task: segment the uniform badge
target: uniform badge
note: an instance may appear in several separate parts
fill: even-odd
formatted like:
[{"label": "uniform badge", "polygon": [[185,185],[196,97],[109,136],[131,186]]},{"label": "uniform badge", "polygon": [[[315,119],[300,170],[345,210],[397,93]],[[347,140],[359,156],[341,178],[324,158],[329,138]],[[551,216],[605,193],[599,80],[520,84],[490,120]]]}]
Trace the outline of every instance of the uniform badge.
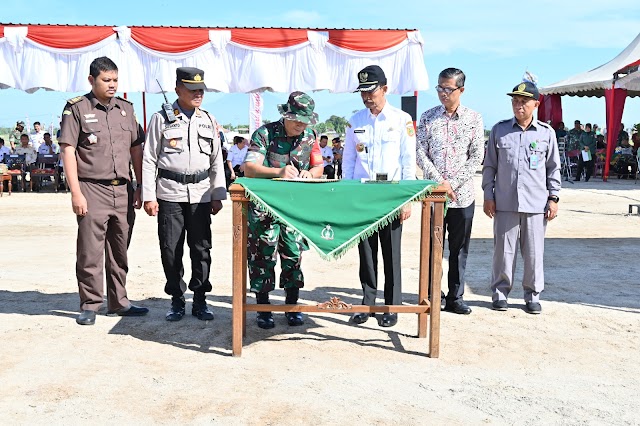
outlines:
[{"label": "uniform badge", "polygon": [[122,116],[125,117],[126,117],[127,113],[126,115],[126,111],[122,110],[121,113]]},{"label": "uniform badge", "polygon": [[176,116],[180,114],[180,111],[178,109],[174,109],[174,115]]},{"label": "uniform badge", "polygon": [[367,82],[368,78],[368,74],[369,73],[363,72],[359,74],[359,79],[360,83],[363,83]]},{"label": "uniform badge", "polygon": [[72,112],[68,110],[64,110],[63,113],[63,115],[70,115],[71,113]]},{"label": "uniform badge", "polygon": [[97,143],[97,136],[94,134],[90,134],[87,138],[90,144],[94,144]]},{"label": "uniform badge", "polygon": [[526,84],[524,83],[522,83],[518,86],[517,91],[518,92],[523,92],[526,88]]},{"label": "uniform badge", "polygon": [[357,143],[356,146],[356,151],[359,152],[363,152],[365,149],[365,147],[363,143]]},{"label": "uniform badge", "polygon": [[408,136],[411,137],[413,137],[415,134],[415,130],[412,123],[411,125],[408,124],[406,128]]},{"label": "uniform badge", "polygon": [[169,145],[172,147],[176,147],[177,145],[177,141],[175,139],[171,139],[169,142]]},{"label": "uniform badge", "polygon": [[530,145],[531,149],[535,150],[536,149],[538,145],[538,141],[537,140],[532,142],[531,143]]},{"label": "uniform badge", "polygon": [[202,80],[202,76],[201,78],[200,74],[196,74],[193,79],[198,82]]}]

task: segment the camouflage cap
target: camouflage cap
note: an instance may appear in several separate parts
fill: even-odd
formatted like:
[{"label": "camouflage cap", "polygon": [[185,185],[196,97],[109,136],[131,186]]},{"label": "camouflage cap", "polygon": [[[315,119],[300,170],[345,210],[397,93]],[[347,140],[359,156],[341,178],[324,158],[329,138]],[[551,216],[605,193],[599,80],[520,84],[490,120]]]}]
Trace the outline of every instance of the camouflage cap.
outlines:
[{"label": "camouflage cap", "polygon": [[16,127],[19,126],[25,127],[25,122],[23,121],[17,121],[16,123]]},{"label": "camouflage cap", "polygon": [[311,97],[305,93],[300,91],[296,91],[291,93],[286,104],[282,104],[278,105],[278,110],[285,119],[297,121],[312,125],[316,124],[318,120],[318,114],[314,112],[315,103]]}]

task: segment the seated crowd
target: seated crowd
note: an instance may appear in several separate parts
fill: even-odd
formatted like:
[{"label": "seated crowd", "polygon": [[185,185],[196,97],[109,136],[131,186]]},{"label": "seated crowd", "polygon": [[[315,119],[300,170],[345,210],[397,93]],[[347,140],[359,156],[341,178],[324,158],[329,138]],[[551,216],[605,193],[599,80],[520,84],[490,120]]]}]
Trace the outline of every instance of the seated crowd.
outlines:
[{"label": "seated crowd", "polygon": [[[31,182],[33,173],[43,169],[52,169],[60,176],[62,172],[62,162],[60,156],[60,149],[57,143],[53,141],[50,133],[43,130],[39,122],[34,122],[34,131],[30,133],[25,132],[25,123],[19,120],[9,136],[9,145],[7,146],[4,139],[0,138],[0,163],[6,164],[7,170],[19,170],[21,173],[11,173],[16,181],[20,180],[24,192],[27,186],[25,182]],[[49,181],[49,176],[40,178],[38,184],[41,181]],[[64,190],[64,185],[60,183],[61,186]]]},{"label": "seated crowd", "polygon": [[[587,181],[594,175],[598,165],[601,169],[606,160],[606,150],[607,146],[606,133],[595,124],[593,126],[589,123],[582,125],[580,120],[575,120],[573,129],[567,130],[563,122],[559,122],[556,128],[556,136],[559,141],[564,141],[564,149],[561,149],[567,157],[577,164],[575,175],[575,181],[580,181],[582,177]],[[640,145],[640,134],[636,132],[630,137],[622,122],[616,140],[616,146],[610,161],[611,175],[616,175],[620,179],[633,178],[637,172],[638,164],[638,149]]]}]

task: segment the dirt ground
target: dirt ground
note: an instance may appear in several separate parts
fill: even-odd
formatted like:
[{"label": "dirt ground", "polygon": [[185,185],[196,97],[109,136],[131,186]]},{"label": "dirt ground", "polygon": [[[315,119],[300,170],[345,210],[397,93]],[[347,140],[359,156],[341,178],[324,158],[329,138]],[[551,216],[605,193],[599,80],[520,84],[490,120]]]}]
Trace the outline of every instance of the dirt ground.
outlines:
[{"label": "dirt ground", "polygon": [[[521,285],[515,285],[508,312],[492,312],[489,281],[492,252],[492,224],[477,203],[465,297],[474,312],[468,316],[442,313],[440,359],[427,358],[428,340],[416,338],[416,315],[402,314],[396,327],[383,330],[373,319],[361,326],[350,326],[347,315],[310,315],[303,327],[289,328],[282,314],[276,314],[276,329],[266,331],[257,328],[250,313],[242,358],[231,357],[231,202],[213,220],[213,292],[208,298],[216,320],[204,323],[189,315],[176,324],[164,321],[170,298],[162,292],[164,283],[154,219],[139,211],[131,245],[128,290],[131,300],[152,310],[143,318],[106,317],[103,308],[93,328],[75,324],[79,302],[74,274],[76,225],[68,194],[51,192],[50,187],[39,193],[18,193],[0,198],[0,246],[4,250],[0,266],[0,420],[6,424],[177,424],[455,424],[640,424],[640,370],[637,363],[640,356],[640,215],[626,215],[629,203],[640,203],[640,183],[615,180],[564,185],[558,219],[548,225],[545,258],[546,289],[542,296],[543,315],[533,316],[524,312]],[[357,250],[352,250],[337,262],[324,262],[313,250],[304,255],[303,268],[307,284],[301,295],[304,303],[322,302],[335,295],[350,303],[360,303]],[[414,207],[414,215],[405,225],[403,243],[403,300],[413,303],[417,298],[419,209]],[[283,302],[281,289],[271,298]],[[478,200],[482,199],[477,175]]]}]

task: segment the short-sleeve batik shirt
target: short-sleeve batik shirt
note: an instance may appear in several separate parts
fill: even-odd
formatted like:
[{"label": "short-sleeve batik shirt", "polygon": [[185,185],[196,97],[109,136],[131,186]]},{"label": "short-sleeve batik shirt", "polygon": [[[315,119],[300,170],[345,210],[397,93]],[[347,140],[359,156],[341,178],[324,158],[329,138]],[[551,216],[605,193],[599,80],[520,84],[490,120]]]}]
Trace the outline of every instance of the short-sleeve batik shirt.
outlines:
[{"label": "short-sleeve batik shirt", "polygon": [[300,136],[289,137],[285,134],[284,119],[269,123],[259,128],[253,133],[245,162],[255,163],[264,157],[263,165],[267,167],[280,168],[290,164],[301,170],[308,170],[315,166],[322,165],[323,161],[315,131],[307,127]]}]

